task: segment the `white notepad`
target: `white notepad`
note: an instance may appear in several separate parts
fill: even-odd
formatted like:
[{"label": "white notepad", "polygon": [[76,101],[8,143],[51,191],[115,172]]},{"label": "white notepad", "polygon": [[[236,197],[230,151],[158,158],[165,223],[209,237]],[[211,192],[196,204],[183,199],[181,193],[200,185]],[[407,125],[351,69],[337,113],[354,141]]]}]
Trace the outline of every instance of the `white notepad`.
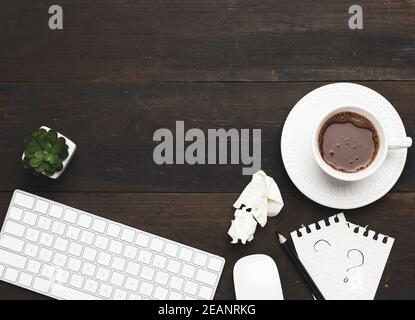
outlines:
[{"label": "white notepad", "polygon": [[291,234],[298,256],[326,299],[335,300],[343,300],[356,299],[361,300],[374,299],[376,292],[391,249],[394,242],[393,238],[380,234],[374,240],[375,232],[347,222],[343,214],[339,214],[329,218],[329,226],[323,220],[293,232]]}]

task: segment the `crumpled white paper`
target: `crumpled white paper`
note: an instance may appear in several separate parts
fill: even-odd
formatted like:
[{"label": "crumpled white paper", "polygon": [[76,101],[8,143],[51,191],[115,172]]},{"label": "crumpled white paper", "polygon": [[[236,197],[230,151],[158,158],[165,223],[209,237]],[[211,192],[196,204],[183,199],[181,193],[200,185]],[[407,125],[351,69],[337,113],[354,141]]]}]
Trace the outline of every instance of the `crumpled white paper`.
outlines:
[{"label": "crumpled white paper", "polygon": [[267,222],[267,217],[272,217],[277,215],[281,210],[284,204],[278,187],[274,180],[268,176],[261,170],[254,174],[251,181],[246,187],[237,200],[233,205],[236,209],[235,214],[235,219],[231,221],[231,226],[228,233],[232,239],[232,243],[238,243],[239,239],[244,244],[248,241],[252,241],[256,228],[256,224],[259,223],[263,228]]},{"label": "crumpled white paper", "polygon": [[228,233],[232,238],[232,243],[238,243],[239,239],[244,245],[247,241],[251,241],[255,232],[257,224],[257,221],[255,220],[252,212],[248,212],[244,209],[237,209],[235,212],[235,219],[231,221],[231,226]]}]

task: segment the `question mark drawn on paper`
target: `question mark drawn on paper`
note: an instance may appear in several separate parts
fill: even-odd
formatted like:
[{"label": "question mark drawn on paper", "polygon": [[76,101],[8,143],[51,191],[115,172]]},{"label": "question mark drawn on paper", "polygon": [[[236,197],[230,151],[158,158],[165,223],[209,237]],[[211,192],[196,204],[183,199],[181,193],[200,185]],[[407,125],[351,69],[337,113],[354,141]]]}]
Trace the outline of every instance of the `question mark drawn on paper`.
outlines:
[{"label": "question mark drawn on paper", "polygon": [[331,246],[331,244],[327,241],[323,239],[322,239],[318,240],[318,241],[314,243],[313,248],[315,252],[318,252],[319,250],[318,251],[316,247],[318,243],[323,242],[327,244],[329,246]]},{"label": "question mark drawn on paper", "polygon": [[[361,256],[361,263],[357,265],[350,267],[346,270],[346,273],[355,268],[356,268],[360,267],[364,265],[364,254],[358,249],[350,249],[347,253],[347,257],[350,258],[350,253],[354,251],[358,252]],[[346,276],[344,279],[344,283],[347,283],[349,280],[350,279]]]}]

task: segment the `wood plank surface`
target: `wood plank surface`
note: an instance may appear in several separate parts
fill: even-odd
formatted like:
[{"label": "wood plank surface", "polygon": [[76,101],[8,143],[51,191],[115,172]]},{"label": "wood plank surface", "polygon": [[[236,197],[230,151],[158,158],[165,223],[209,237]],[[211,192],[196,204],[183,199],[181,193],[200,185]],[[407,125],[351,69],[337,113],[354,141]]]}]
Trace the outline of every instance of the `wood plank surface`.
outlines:
[{"label": "wood plank surface", "polygon": [[[280,137],[283,125],[290,110],[303,95],[321,85],[320,83],[232,83],[226,84],[198,83],[152,84],[30,83],[0,84],[0,147],[2,151],[0,171],[0,191],[10,191],[19,186],[25,186],[28,190],[43,191],[182,192],[240,192],[250,178],[241,174],[243,165],[156,165],[153,160],[153,150],[159,142],[153,142],[153,133],[160,128],[168,128],[175,132],[175,120],[184,120],[186,129],[199,128],[206,133],[209,128],[262,129],[262,168],[274,177],[283,191],[296,190],[289,179],[282,163],[280,151]],[[21,169],[20,157],[23,150],[22,141],[25,135],[41,124],[58,129],[78,144],[78,151],[63,179],[52,182],[45,178],[39,179]],[[415,119],[414,114],[415,82],[391,82],[383,83],[369,82],[364,84],[378,91],[390,100],[400,114],[409,136],[415,136]],[[415,191],[415,163],[414,150],[410,148],[406,168],[394,191]]]},{"label": "wood plank surface", "polygon": [[19,0],[2,3],[0,13],[0,81],[245,81],[289,81],[312,80],[316,81],[355,80],[415,80],[415,2],[411,0],[363,0],[358,3],[363,7],[364,19],[364,30],[355,31],[348,28],[349,8],[354,1],[312,0],[293,1],[287,0],[270,1],[244,0],[118,0],[59,0],[64,12],[64,30],[52,31],[48,29],[49,9],[50,1]]},{"label": "wood plank surface", "polygon": [[[240,258],[246,255],[260,253],[269,255],[275,259],[278,265],[285,299],[311,299],[310,292],[281,249],[276,243],[274,234],[276,229],[287,233],[299,227],[302,223],[307,224],[318,221],[338,212],[318,205],[297,193],[283,193],[285,204],[283,211],[276,218],[271,218],[265,228],[258,230],[253,241],[245,246],[231,244],[227,232],[233,215],[232,204],[239,195],[218,193],[204,194],[177,194],[165,193],[161,194],[111,193],[43,193],[42,196],[79,208],[128,225],[220,255],[226,258],[226,266],[216,294],[216,299],[234,299],[232,272],[234,263]],[[389,234],[397,239],[394,245],[376,296],[379,299],[415,299],[415,272],[415,257],[413,245],[415,241],[413,210],[415,206],[415,193],[390,193],[383,199],[363,209],[348,211],[345,216],[352,222],[363,225],[368,225],[376,231]],[[25,290],[0,282],[0,299],[39,299],[44,297]],[[2,221],[11,197],[11,193],[0,193],[0,220]]]}]

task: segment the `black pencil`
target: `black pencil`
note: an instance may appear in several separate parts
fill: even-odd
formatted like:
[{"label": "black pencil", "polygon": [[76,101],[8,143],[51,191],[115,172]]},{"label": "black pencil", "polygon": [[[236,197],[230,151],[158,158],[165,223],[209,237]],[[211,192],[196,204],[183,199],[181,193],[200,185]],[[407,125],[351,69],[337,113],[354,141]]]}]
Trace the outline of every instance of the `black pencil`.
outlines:
[{"label": "black pencil", "polygon": [[284,250],[290,258],[292,262],[301,274],[307,283],[311,290],[314,296],[317,300],[325,300],[325,299],[323,295],[320,291],[303,265],[297,255],[290,246],[288,241],[284,236],[277,232],[279,242]]}]

